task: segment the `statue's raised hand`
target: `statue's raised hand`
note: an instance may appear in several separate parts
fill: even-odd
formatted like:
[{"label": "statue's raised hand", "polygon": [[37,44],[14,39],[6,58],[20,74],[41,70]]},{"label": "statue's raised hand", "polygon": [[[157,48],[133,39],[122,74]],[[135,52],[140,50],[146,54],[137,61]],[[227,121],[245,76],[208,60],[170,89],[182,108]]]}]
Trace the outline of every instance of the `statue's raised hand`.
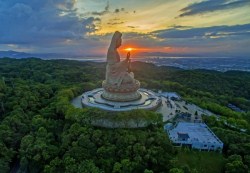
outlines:
[{"label": "statue's raised hand", "polygon": [[130,52],[128,52],[127,55],[127,60],[131,59],[130,58]]}]

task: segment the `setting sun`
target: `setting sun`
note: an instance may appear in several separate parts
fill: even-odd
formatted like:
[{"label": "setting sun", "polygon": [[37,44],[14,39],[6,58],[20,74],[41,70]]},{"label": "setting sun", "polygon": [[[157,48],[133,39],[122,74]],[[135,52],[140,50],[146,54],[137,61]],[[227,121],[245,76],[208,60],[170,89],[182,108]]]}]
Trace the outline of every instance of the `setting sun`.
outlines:
[{"label": "setting sun", "polygon": [[135,50],[135,48],[127,48],[123,50],[130,51]]}]

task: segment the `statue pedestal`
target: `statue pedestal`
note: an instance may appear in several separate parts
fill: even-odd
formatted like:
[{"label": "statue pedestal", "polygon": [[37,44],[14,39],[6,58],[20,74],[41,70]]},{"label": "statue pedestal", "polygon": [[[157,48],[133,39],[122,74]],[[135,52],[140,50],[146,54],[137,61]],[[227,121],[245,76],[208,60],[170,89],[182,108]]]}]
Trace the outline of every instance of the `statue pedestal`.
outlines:
[{"label": "statue pedestal", "polygon": [[141,98],[141,95],[138,91],[138,90],[140,87],[140,83],[137,79],[133,84],[122,84],[122,85],[118,87],[115,85],[111,85],[106,83],[106,80],[104,80],[102,84],[104,91],[101,96],[105,99],[110,101],[123,102],[133,101],[137,100]]}]

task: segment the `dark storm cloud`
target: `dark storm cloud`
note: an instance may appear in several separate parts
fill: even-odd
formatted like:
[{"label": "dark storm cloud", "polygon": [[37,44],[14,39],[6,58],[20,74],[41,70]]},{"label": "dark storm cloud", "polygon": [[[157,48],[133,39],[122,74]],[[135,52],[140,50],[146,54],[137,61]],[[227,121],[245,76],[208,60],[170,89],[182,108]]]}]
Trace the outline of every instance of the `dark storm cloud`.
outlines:
[{"label": "dark storm cloud", "polygon": [[98,22],[98,18],[91,17],[87,18],[81,18],[76,14],[76,10],[74,7],[75,0],[54,0],[53,2],[50,0],[8,0],[10,1],[5,0],[5,1],[0,2],[0,44],[22,44],[43,45],[56,44],[63,41],[67,39],[81,39],[87,33],[95,31],[95,22]]},{"label": "dark storm cloud", "polygon": [[231,9],[248,5],[248,6],[250,5],[250,1],[248,0],[234,0],[236,1],[228,0],[210,0],[206,1],[201,1],[203,2],[194,3],[180,10],[183,13],[178,16],[180,17],[193,15],[206,13],[215,11],[220,10],[224,10]]}]

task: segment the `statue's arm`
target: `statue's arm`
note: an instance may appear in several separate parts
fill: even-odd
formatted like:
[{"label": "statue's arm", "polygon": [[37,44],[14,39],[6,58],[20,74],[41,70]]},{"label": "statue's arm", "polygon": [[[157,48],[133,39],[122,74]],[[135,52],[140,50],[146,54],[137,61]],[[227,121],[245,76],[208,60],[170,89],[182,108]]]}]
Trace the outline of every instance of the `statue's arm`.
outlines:
[{"label": "statue's arm", "polygon": [[120,62],[123,64],[127,64],[126,65],[129,63],[130,57],[130,52],[128,52],[127,55],[126,59]]},{"label": "statue's arm", "polygon": [[129,60],[130,58],[130,52],[127,53],[127,58],[125,59]]}]

